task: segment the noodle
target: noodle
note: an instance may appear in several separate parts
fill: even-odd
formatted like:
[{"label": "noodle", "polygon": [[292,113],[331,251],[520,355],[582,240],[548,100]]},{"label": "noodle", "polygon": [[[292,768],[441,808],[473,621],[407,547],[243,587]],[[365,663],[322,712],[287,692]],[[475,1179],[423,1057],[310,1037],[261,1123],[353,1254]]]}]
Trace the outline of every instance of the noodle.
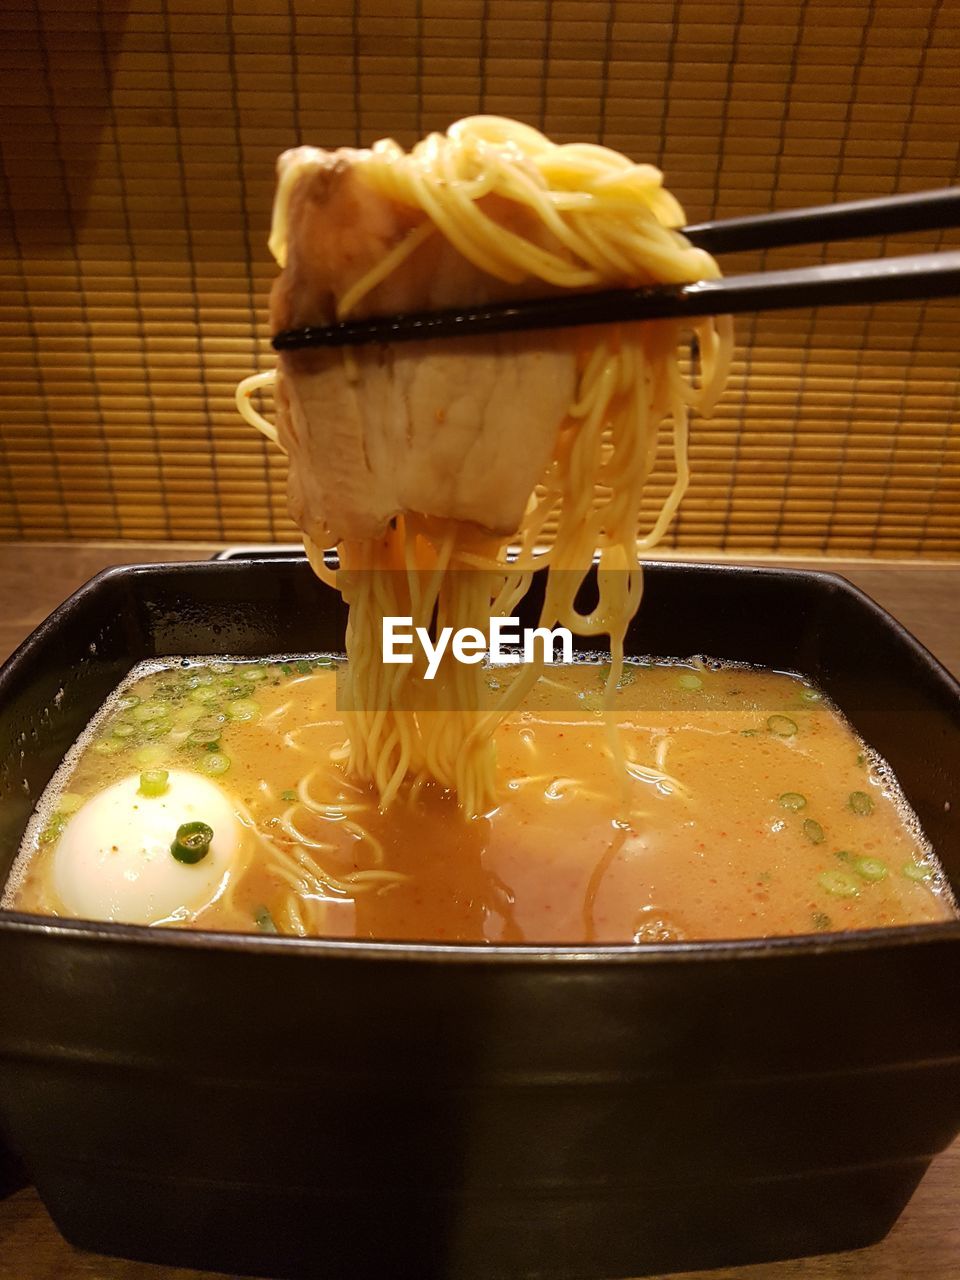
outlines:
[{"label": "noodle", "polygon": [[[486,675],[446,655],[433,682],[424,681],[425,664],[384,665],[378,650],[384,616],[411,616],[414,626],[485,629],[492,616],[510,616],[537,569],[549,569],[539,626],[563,626],[582,636],[609,636],[612,661],[605,694],[608,708],[622,673],[625,633],[642,595],[640,555],[661,540],[687,489],[689,412],[710,413],[725,383],[731,362],[732,332],[729,317],[692,323],[700,354],[699,385],[684,377],[677,357],[683,326],[673,321],[622,324],[577,331],[577,390],[556,435],[552,457],[512,538],[493,536],[466,522],[404,511],[377,539],[339,539],[340,571],[330,570],[310,535],[304,539],[311,563],[321,579],[338,587],[349,606],[347,637],[352,708],[346,711],[350,773],[376,788],[383,808],[408,784],[416,794],[427,779],[455,791],[465,814],[480,815],[496,804],[495,728],[526,695],[543,670],[543,657],[530,663],[493,709],[483,707]],[[530,281],[562,290],[692,281],[719,275],[715,261],[676,232],[684,214],[655,169],[593,144],[555,145],[533,128],[509,120],[479,115],[423,139],[407,154],[391,139],[348,155],[364,186],[409,211],[407,237],[339,294],[337,318],[352,313],[437,232],[477,269],[512,287]],[[269,244],[281,268],[287,263],[288,214],[295,183],[324,162],[323,154],[304,147],[281,171]],[[661,424],[670,419],[676,478],[651,528],[638,529],[643,493],[656,459]],[[273,438],[278,435],[249,403],[250,394],[267,383],[261,374],[238,387],[238,402],[246,419]],[[585,613],[576,607],[577,592],[592,563],[597,567],[598,599]],[[503,200],[523,210],[533,229],[529,235],[503,222]],[[610,748],[622,771],[628,764],[612,727]],[[355,356],[342,354],[347,376],[356,377]],[[555,519],[555,538],[544,547],[544,528]],[[278,395],[281,447],[284,443],[283,396]]]}]

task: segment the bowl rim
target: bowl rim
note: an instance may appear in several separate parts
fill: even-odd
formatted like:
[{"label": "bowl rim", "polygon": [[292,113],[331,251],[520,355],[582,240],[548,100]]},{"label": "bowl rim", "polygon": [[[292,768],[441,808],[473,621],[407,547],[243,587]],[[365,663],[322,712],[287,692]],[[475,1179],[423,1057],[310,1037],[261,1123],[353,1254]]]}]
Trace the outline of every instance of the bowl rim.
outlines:
[{"label": "bowl rim", "polygon": [[[45,916],[0,908],[0,942],[6,936],[128,948],[281,956],[300,955],[340,960],[540,967],[547,963],[585,967],[782,959],[787,956],[834,954],[960,942],[960,919],[835,932],[661,943],[509,943],[303,938],[209,930],[167,928]],[[218,575],[307,562],[306,554],[293,546],[277,555],[258,554],[249,558],[185,560],[114,565],[104,568],[72,593],[31,631],[0,667],[0,692],[29,658],[30,652],[79,600],[108,580],[165,574],[173,570],[189,570]],[[960,681],[897,619],[840,572],[768,564],[658,559],[642,561],[642,572],[668,570],[813,581],[838,588],[884,621],[950,688],[960,706]]]}]

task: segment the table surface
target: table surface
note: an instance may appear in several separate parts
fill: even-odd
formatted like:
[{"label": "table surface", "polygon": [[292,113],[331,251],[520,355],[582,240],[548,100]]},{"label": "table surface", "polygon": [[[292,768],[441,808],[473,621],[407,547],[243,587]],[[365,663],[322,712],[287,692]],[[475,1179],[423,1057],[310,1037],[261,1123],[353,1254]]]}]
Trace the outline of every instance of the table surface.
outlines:
[{"label": "table surface", "polygon": [[[886,1239],[874,1247],[860,1251],[748,1267],[684,1274],[710,1280],[854,1280],[955,1280],[960,1272],[960,1140],[935,1160],[905,1212]],[[205,544],[114,544],[0,544],[0,657],[5,657],[58,602],[99,570],[111,564],[207,558],[220,548]],[[960,674],[960,564],[943,562],[797,561],[788,563],[840,572],[900,619],[954,674]],[[35,1191],[29,1187],[0,1202],[0,1279],[9,1280],[214,1280],[214,1274],[104,1258],[75,1250],[59,1236]]]}]

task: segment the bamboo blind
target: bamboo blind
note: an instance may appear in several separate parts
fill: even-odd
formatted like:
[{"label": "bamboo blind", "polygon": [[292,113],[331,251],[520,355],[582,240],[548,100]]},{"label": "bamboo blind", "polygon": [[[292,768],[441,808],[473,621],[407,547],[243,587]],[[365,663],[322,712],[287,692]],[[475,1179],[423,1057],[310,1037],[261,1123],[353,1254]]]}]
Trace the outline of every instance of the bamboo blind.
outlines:
[{"label": "bamboo blind", "polygon": [[[505,113],[541,126],[559,140],[594,138],[661,165],[692,219],[949,184],[958,180],[960,7],[949,0],[681,0],[284,0],[0,0],[0,113],[2,232],[0,339],[0,537],[264,539],[295,536],[285,512],[283,460],[237,419],[232,398],[236,380],[270,362],[264,303],[274,270],[265,247],[276,154],[299,140],[330,146],[392,135],[403,143],[475,110]],[[945,301],[779,315],[740,322],[734,379],[716,418],[693,428],[694,483],[671,537],[685,548],[946,555],[960,553],[959,303]],[[958,241],[956,235],[900,240],[904,253]],[[817,260],[820,249],[768,255],[778,265]],[[883,244],[844,245],[826,257],[874,255]],[[729,271],[761,265],[746,257],[728,262]]]}]

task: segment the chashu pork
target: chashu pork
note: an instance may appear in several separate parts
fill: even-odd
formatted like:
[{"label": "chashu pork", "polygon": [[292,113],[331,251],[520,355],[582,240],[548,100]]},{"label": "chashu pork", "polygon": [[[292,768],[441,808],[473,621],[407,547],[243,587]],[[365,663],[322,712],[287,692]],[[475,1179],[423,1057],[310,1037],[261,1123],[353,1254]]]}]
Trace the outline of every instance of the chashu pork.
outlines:
[{"label": "chashu pork", "polygon": [[[496,535],[509,536],[518,529],[529,497],[553,454],[558,430],[576,390],[575,336],[564,331],[377,345],[344,351],[302,350],[279,355],[276,426],[290,461],[289,500],[292,518],[317,545],[378,537],[396,515],[409,512],[470,522]],[[270,296],[273,332],[336,320],[338,302],[352,286],[426,220],[422,211],[385,196],[363,178],[361,153],[345,147],[333,153],[303,147],[284,153],[279,162],[284,235],[275,250],[284,266]],[[536,279],[509,285],[476,267],[435,230],[349,313],[353,317],[440,308],[551,292]],[[561,252],[529,210],[497,196],[487,196],[483,207],[498,221]]]}]

